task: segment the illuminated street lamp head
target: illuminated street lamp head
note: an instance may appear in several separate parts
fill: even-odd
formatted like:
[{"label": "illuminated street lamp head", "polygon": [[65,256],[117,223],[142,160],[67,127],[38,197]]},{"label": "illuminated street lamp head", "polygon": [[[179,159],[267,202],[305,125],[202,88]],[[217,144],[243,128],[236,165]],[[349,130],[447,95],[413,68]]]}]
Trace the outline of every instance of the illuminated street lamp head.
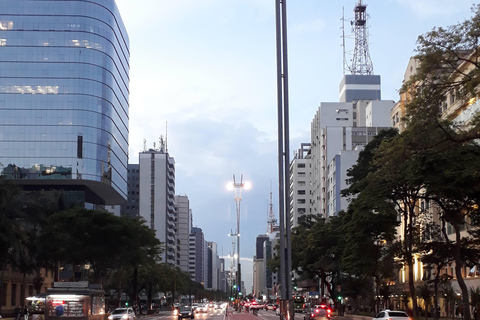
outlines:
[{"label": "illuminated street lamp head", "polygon": [[235,179],[235,175],[233,175],[233,184],[230,184],[228,187],[231,191],[232,187],[235,191],[235,196],[234,200],[237,201],[242,201],[241,194],[242,189],[247,189],[247,190],[251,188],[251,183],[249,182],[243,182],[243,174],[242,174],[239,182]]}]

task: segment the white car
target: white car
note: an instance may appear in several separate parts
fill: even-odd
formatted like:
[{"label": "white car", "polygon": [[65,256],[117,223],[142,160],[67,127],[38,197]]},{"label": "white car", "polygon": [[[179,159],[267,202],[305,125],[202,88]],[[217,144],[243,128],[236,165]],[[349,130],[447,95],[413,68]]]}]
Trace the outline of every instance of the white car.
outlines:
[{"label": "white car", "polygon": [[136,318],[135,314],[132,308],[118,308],[114,310],[113,310],[110,315],[109,314],[108,320],[135,320]]},{"label": "white car", "polygon": [[203,304],[199,304],[196,309],[195,312],[198,313],[206,313],[208,312],[208,308],[207,305]]},{"label": "white car", "polygon": [[386,319],[393,320],[412,320],[412,318],[410,318],[406,312],[402,311],[394,310],[390,310],[386,309],[386,310],[381,311],[372,319],[375,320],[388,320]]}]

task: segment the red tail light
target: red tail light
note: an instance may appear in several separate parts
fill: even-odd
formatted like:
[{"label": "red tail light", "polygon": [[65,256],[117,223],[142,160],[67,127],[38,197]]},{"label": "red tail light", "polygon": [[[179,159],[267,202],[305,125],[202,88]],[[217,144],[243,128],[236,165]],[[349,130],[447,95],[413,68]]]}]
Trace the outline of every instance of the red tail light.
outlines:
[{"label": "red tail light", "polygon": [[315,313],[319,313],[320,309],[315,309]]}]

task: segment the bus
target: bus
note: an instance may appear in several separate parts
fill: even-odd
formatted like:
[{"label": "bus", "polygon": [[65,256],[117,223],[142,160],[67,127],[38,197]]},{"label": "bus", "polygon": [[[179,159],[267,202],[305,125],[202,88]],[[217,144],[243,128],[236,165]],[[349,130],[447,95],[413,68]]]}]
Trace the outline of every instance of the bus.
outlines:
[{"label": "bus", "polygon": [[294,311],[295,313],[299,313],[304,312],[305,306],[305,296],[301,295],[294,295],[293,298]]}]

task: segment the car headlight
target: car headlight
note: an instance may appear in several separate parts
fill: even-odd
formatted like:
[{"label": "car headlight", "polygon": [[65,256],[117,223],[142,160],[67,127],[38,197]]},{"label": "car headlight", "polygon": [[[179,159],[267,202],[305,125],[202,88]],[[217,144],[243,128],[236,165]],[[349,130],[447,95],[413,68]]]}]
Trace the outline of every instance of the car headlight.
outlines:
[{"label": "car headlight", "polygon": [[176,315],[178,315],[178,310],[174,310],[173,314]]},{"label": "car headlight", "polygon": [[108,315],[108,320],[113,320],[113,316],[111,314],[109,317]]}]

